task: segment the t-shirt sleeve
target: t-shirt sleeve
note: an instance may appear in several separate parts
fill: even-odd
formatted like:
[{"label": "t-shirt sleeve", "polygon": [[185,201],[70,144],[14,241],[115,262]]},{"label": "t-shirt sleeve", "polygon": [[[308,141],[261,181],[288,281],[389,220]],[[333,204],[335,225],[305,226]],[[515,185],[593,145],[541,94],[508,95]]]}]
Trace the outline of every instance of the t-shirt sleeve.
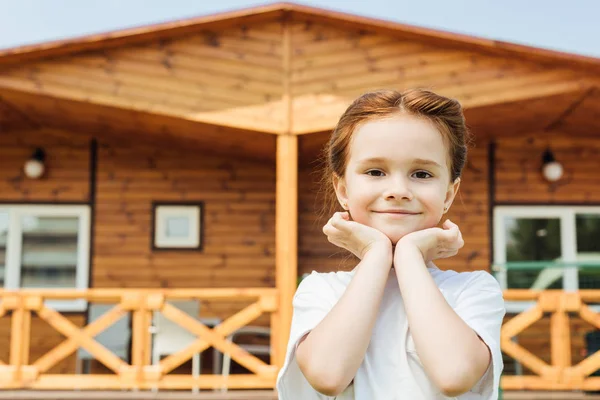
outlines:
[{"label": "t-shirt sleeve", "polygon": [[496,279],[484,270],[472,273],[473,277],[468,281],[463,291],[459,294],[455,311],[478,335],[488,347],[491,353],[492,362],[483,376],[470,391],[481,395],[481,399],[492,400],[497,400],[499,384],[503,368],[503,363],[500,342],[500,333],[505,311],[504,301],[501,289]]},{"label": "t-shirt sleeve", "polygon": [[293,300],[293,314],[289,340],[284,364],[279,372],[276,384],[279,400],[298,400],[328,399],[313,388],[303,375],[296,361],[295,352],[300,340],[312,330],[327,314],[335,303],[331,289],[324,278],[316,271],[301,281]]}]

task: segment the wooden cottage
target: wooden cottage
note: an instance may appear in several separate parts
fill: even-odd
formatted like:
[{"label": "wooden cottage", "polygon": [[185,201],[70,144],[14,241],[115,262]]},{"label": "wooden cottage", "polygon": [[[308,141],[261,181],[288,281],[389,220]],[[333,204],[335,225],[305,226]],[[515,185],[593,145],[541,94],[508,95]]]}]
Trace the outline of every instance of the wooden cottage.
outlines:
[{"label": "wooden cottage", "polygon": [[[600,259],[600,241],[590,234],[600,232],[600,59],[457,35],[285,3],[69,40],[0,51],[0,274],[5,290],[0,293],[0,387],[44,389],[199,388],[272,388],[283,357],[291,315],[291,301],[298,277],[313,270],[327,271],[351,267],[354,262],[327,242],[321,231],[318,156],[338,118],[352,99],[369,89],[427,87],[460,100],[475,138],[461,188],[450,217],[460,225],[467,245],[459,255],[439,265],[458,270],[494,270],[505,289],[541,289],[507,293],[509,318],[539,304],[508,323],[503,342],[507,354],[505,388],[566,389],[600,387],[597,381],[583,379],[600,366],[596,359],[577,365],[586,356],[584,336],[600,318],[582,302],[600,302],[594,291],[579,297],[583,281],[600,288],[590,267]],[[157,315],[195,335],[190,344],[153,363],[152,342],[157,343]],[[244,326],[269,327],[270,359],[248,351],[224,339]],[[120,330],[128,338],[122,354],[92,339],[105,328],[129,319]],[[225,353],[251,373],[219,374],[219,353]],[[75,374],[80,347],[96,359],[84,377]],[[189,373],[188,362],[210,346],[219,351],[203,353],[199,377]],[[177,301],[195,302],[198,308],[190,314],[177,307]],[[107,305],[104,316],[90,314],[91,305]],[[581,318],[568,319],[574,311],[581,311]]]}]

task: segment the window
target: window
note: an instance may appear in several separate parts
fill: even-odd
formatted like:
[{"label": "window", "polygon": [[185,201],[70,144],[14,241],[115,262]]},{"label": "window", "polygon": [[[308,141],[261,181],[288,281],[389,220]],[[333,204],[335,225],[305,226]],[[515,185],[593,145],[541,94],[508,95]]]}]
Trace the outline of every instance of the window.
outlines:
[{"label": "window", "polygon": [[154,249],[175,250],[189,249],[190,250],[202,250],[202,222],[203,204],[202,202],[194,204],[163,203],[155,202],[153,205],[153,225],[152,241]]},{"label": "window", "polygon": [[[5,289],[34,288],[72,288],[83,289],[88,288],[90,228],[90,214],[88,206],[44,205],[2,205],[0,209],[0,278]],[[75,311],[85,309],[86,304],[85,300],[65,301],[47,301],[48,305],[62,311]]]},{"label": "window", "polygon": [[[576,290],[580,288],[600,288],[600,207],[538,206],[499,206],[494,209],[494,269],[502,288],[539,289],[553,289]],[[529,302],[507,302],[507,312],[520,312],[530,306]]]}]

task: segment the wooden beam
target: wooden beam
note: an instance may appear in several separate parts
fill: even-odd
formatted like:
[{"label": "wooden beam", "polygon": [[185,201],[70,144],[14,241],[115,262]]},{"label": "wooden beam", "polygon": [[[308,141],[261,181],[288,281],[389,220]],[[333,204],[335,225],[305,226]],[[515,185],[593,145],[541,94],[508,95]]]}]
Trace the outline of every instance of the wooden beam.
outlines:
[{"label": "wooden beam", "polygon": [[[185,121],[226,127],[264,133],[276,133],[274,125],[270,119],[265,120],[264,115],[273,115],[275,119],[279,104],[277,102],[265,103],[259,105],[233,108],[221,111],[202,111],[198,112],[178,106],[162,104],[150,98],[145,100],[124,98],[95,90],[84,89],[74,85],[68,86],[47,82],[41,87],[31,80],[7,76],[0,76],[0,90],[5,89],[31,95],[41,95],[60,100],[67,100],[85,104],[116,108],[132,112],[144,112],[159,116],[175,118]],[[256,112],[258,117],[250,116]]]},{"label": "wooden beam", "polygon": [[283,89],[284,114],[285,128],[277,138],[276,172],[276,284],[279,294],[279,306],[274,319],[274,338],[272,342],[272,364],[279,366],[283,365],[292,317],[292,300],[296,288],[297,276],[298,198],[298,137],[292,134],[291,63],[292,52],[290,23],[284,20],[283,29]]}]

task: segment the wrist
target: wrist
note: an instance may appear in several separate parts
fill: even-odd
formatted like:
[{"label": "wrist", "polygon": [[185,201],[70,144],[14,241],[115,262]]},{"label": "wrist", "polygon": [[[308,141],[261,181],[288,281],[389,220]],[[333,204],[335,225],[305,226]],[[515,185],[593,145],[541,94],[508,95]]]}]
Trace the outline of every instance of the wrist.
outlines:
[{"label": "wrist", "polygon": [[391,242],[387,243],[383,242],[378,242],[372,244],[364,251],[362,259],[369,258],[378,258],[383,261],[389,261],[391,267],[393,256],[393,254]]},{"label": "wrist", "polygon": [[397,244],[395,248],[394,255],[394,260],[406,258],[425,258],[425,257],[421,250],[417,245],[410,241],[402,241],[402,238]]}]

